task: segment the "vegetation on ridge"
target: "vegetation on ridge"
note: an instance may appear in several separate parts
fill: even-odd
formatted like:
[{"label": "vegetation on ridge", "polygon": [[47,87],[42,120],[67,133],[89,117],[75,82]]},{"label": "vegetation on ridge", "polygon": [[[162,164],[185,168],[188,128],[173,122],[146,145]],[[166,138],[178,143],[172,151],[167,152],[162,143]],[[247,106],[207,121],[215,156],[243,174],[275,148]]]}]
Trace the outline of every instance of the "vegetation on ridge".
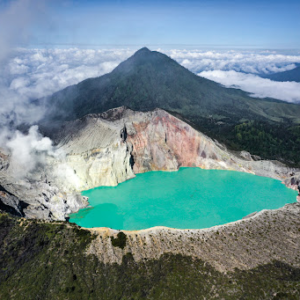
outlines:
[{"label": "vegetation on ridge", "polygon": [[300,141],[300,125],[288,125],[255,121],[244,121],[237,124],[229,125],[219,124],[213,119],[209,124],[205,120],[194,126],[195,128],[211,137],[228,146],[229,149],[237,151],[246,150],[253,155],[257,155],[263,159],[271,159],[278,160],[292,167],[300,167],[300,157],[299,153]]},{"label": "vegetation on ridge", "polygon": [[28,220],[12,217],[4,213],[0,213],[0,299],[7,299],[205,299],[300,299],[300,270],[291,266],[277,261],[251,270],[230,272],[226,274],[218,272],[208,264],[198,259],[180,255],[164,254],[160,259],[135,262],[130,252],[123,256],[122,264],[103,264],[95,255],[86,255],[86,249],[95,237],[89,231],[81,229],[77,226],[63,222],[48,223],[42,221]]},{"label": "vegetation on ridge", "polygon": [[113,238],[115,237],[111,236],[111,242],[114,247],[118,247],[122,249],[126,246],[126,242],[127,238],[126,234],[122,232],[120,232],[117,234],[117,238]]}]

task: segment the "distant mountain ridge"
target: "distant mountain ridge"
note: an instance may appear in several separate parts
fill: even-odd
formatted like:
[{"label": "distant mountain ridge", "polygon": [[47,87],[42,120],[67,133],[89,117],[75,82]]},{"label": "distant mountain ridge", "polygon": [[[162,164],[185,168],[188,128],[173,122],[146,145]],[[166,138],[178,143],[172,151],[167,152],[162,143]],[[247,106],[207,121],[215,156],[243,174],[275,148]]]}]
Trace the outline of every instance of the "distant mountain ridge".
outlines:
[{"label": "distant mountain ridge", "polygon": [[300,64],[295,64],[296,66],[297,67],[291,70],[270,74],[262,75],[261,77],[270,79],[274,81],[285,82],[285,81],[289,81],[300,82]]},{"label": "distant mountain ridge", "polygon": [[[247,93],[240,90],[226,88],[217,83],[196,75],[188,70],[166,55],[155,51],[151,51],[147,48],[143,48],[118,66],[110,73],[100,77],[87,79],[78,84],[66,88],[52,95],[48,100],[48,113],[41,125],[49,130],[52,125],[80,118],[89,113],[100,113],[116,107],[123,106],[139,111],[148,111],[157,108],[162,108],[181,118],[196,128],[228,145],[232,149],[241,150],[246,149],[254,154],[261,155],[267,158],[279,158],[284,154],[277,151],[277,142],[274,137],[273,150],[257,150],[257,142],[263,143],[265,141],[251,140],[250,145],[246,145],[236,131],[235,126],[245,122],[253,122],[266,123],[272,132],[273,125],[280,126],[297,126],[300,122],[300,105],[292,104],[272,99],[258,99],[250,97]],[[294,140],[284,127],[282,137]],[[286,146],[292,149],[298,146],[293,144]],[[264,148],[268,148],[269,141],[266,140]],[[277,135],[278,127],[273,134]],[[281,141],[282,146],[286,141]]]}]

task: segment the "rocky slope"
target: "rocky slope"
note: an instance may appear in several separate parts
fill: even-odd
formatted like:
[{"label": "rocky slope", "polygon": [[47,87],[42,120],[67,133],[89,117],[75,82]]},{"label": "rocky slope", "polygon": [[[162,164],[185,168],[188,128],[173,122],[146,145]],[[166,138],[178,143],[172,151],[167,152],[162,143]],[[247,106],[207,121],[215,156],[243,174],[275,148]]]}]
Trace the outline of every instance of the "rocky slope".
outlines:
[{"label": "rocky slope", "polygon": [[137,231],[123,231],[126,235],[126,242],[123,249],[119,247],[114,247],[111,238],[117,238],[119,231],[106,228],[89,229],[96,237],[88,248],[87,253],[96,255],[103,263],[116,263],[121,264],[123,256],[127,253],[131,253],[135,262],[141,262],[152,259],[159,259],[164,253],[178,254],[199,259],[208,263],[220,272],[228,272],[236,269],[245,270],[254,268],[260,265],[271,263],[275,259],[300,268],[300,221],[299,217],[300,211],[300,203],[289,204],[278,210],[264,210],[254,215],[239,221],[206,229],[188,229],[184,230],[162,227],[158,227]]},{"label": "rocky slope", "polygon": [[291,169],[275,161],[261,161],[246,152],[235,154],[230,152],[223,146],[165,111],[159,109],[149,112],[137,112],[121,107],[99,114],[93,114],[67,123],[55,133],[56,151],[64,154],[53,157],[47,157],[43,165],[21,179],[16,179],[10,169],[10,154],[3,152],[0,158],[1,165],[0,176],[0,199],[3,207],[11,207],[16,214],[40,218],[62,220],[69,214],[87,205],[87,199],[79,195],[80,191],[103,185],[112,186],[134,177],[134,174],[155,170],[175,171],[182,166],[241,171],[282,180],[291,188],[298,189],[299,183],[299,170]]}]

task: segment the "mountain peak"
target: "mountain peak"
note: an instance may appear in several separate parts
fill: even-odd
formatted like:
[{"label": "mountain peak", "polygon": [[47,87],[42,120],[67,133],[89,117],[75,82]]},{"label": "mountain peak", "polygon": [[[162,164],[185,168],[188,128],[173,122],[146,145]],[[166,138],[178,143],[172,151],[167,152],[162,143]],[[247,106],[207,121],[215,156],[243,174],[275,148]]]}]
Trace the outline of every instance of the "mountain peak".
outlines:
[{"label": "mountain peak", "polygon": [[152,51],[147,48],[148,47],[144,47],[140,49],[133,54],[132,58],[148,58],[152,56],[155,52],[156,51]]},{"label": "mountain peak", "polygon": [[155,51],[150,51],[147,47],[143,47],[137,51],[130,57],[113,70],[111,74],[127,74],[130,72],[135,72],[139,69],[145,67],[144,74],[146,74],[150,66],[153,70],[154,73],[163,66],[170,67],[174,66],[174,63],[178,65],[178,64],[166,55],[162,53]]},{"label": "mountain peak", "polygon": [[137,53],[134,54],[140,53],[144,53],[151,52],[151,50],[150,50],[146,47],[144,47],[142,48],[135,52]]}]

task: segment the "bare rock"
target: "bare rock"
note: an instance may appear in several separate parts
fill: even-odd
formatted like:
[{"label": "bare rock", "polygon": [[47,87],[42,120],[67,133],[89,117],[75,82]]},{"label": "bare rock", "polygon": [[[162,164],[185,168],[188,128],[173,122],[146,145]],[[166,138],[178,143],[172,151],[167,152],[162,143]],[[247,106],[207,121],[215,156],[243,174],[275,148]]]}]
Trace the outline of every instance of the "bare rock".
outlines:
[{"label": "bare rock", "polygon": [[[27,217],[60,220],[64,220],[70,213],[75,212],[88,204],[87,199],[81,196],[80,191],[100,186],[114,186],[135,176],[135,174],[155,170],[176,171],[180,167],[198,167],[206,169],[217,169],[241,171],[282,180],[290,188],[299,189],[300,170],[291,169],[276,161],[255,160],[248,151],[237,155],[230,152],[222,145],[196,130],[181,120],[160,109],[149,112],[138,112],[121,107],[99,114],[93,114],[65,124],[56,135],[56,150],[59,155],[52,157],[46,157],[44,164],[29,174],[21,180],[14,177],[10,171],[10,153],[1,153],[0,158],[0,185],[5,189],[0,196],[3,205],[9,206],[23,214]],[[19,203],[24,203],[21,212]]]}]

